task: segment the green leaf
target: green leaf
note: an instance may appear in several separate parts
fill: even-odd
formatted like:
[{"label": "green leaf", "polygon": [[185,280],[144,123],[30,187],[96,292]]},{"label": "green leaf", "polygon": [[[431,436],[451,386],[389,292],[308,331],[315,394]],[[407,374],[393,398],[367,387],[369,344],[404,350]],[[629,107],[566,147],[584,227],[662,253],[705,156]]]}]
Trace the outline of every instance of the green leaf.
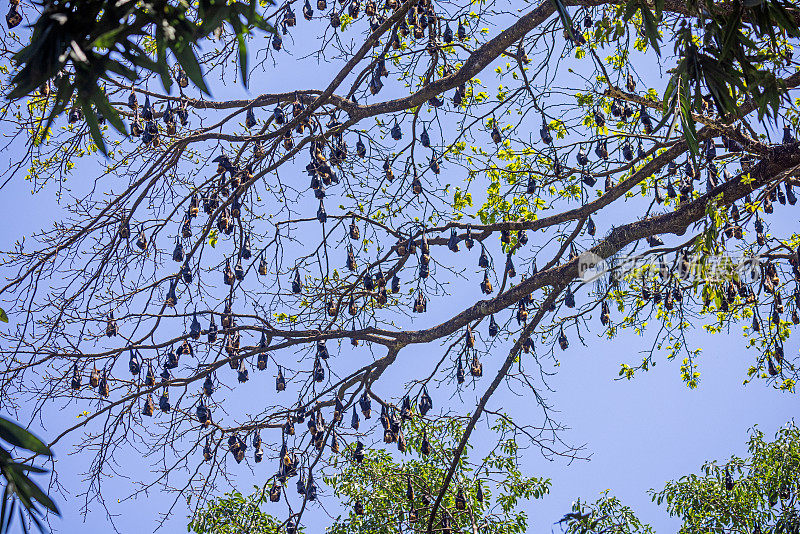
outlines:
[{"label": "green leaf", "polygon": [[117,111],[110,103],[104,92],[98,89],[93,96],[93,101],[96,107],[106,120],[108,120],[113,127],[123,135],[127,135],[126,128]]},{"label": "green leaf", "polygon": [[119,74],[119,75],[124,77],[131,81],[136,81],[138,77],[135,70],[131,69],[125,65],[115,60],[111,60],[107,62],[106,67],[108,71]]},{"label": "green leaf", "polygon": [[574,38],[572,25],[570,16],[566,8],[563,3],[559,0],[551,0],[554,6],[560,17],[565,31],[568,31],[573,38]]},{"label": "green leaf", "polygon": [[738,11],[735,16],[733,14],[729,17],[723,33],[723,45],[721,55],[723,57],[729,56],[733,47],[736,42],[735,38],[739,32],[739,27],[740,23]]},{"label": "green leaf", "polygon": [[202,70],[194,52],[190,44],[183,42],[180,46],[176,46],[171,49],[190,80],[205,94],[210,95],[210,92],[203,78]]},{"label": "green leaf", "polygon": [[102,154],[107,155],[107,151],[97,117],[89,102],[85,101],[81,101],[81,106],[84,118],[89,128],[92,139]]},{"label": "green leaf", "polygon": [[162,30],[158,29],[155,41],[156,41],[156,54],[158,70],[157,71],[161,78],[162,84],[166,91],[169,92],[172,85],[172,81],[167,63],[166,54],[165,38]]},{"label": "green leaf", "polygon": [[242,83],[246,88],[248,85],[248,56],[246,42],[243,34],[240,34],[237,36],[238,44],[239,62],[240,66],[240,71],[242,78]]},{"label": "green leaf", "polygon": [[640,4],[637,2],[629,1],[625,6],[623,17],[624,22],[629,22],[632,17],[640,8]]},{"label": "green leaf", "polygon": [[15,423],[1,416],[0,417],[0,438],[12,445],[18,447],[40,454],[48,456],[52,456],[52,452],[42,441],[27,430],[21,427]]},{"label": "green leaf", "polygon": [[60,515],[59,509],[49,496],[42,491],[37,485],[26,476],[23,475],[17,478],[17,490],[18,494],[24,492],[27,497],[34,499],[40,503],[56,515]]},{"label": "green leaf", "polygon": [[8,323],[9,321],[8,317],[5,311],[1,308],[0,309],[0,321],[5,322],[3,323]]},{"label": "green leaf", "polygon": [[122,56],[138,67],[147,70],[154,72],[159,72],[160,67],[159,64],[151,59],[144,50],[134,45],[132,45],[129,49],[122,52]]},{"label": "green leaf", "polygon": [[660,55],[659,39],[660,37],[656,20],[651,11],[645,7],[642,8],[643,20],[645,31],[649,41],[658,55]]},{"label": "green leaf", "polygon": [[692,111],[689,98],[688,84],[684,80],[681,84],[679,92],[681,121],[685,138],[687,142],[688,147],[693,155],[699,154],[699,144],[697,138],[697,134],[694,120],[692,116]]},{"label": "green leaf", "polygon": [[109,49],[115,44],[117,36],[122,32],[126,30],[126,26],[120,26],[117,28],[103,33],[96,38],[90,44],[90,48],[100,48]]},{"label": "green leaf", "polygon": [[[14,508],[16,501],[11,499],[7,499],[3,498],[2,501],[2,507],[0,510],[0,532],[8,532],[10,527],[10,521],[13,514]],[[11,508],[7,515],[7,506],[10,500],[11,502]],[[6,520],[7,516],[9,517],[7,524]]]}]

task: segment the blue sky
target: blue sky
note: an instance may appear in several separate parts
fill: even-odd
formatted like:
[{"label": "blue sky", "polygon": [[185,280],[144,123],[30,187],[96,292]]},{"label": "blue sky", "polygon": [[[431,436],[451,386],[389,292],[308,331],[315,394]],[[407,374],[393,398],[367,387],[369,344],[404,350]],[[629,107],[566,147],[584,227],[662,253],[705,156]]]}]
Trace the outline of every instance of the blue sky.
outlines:
[{"label": "blue sky", "polygon": [[[689,391],[680,380],[679,363],[657,358],[657,366],[631,381],[617,380],[620,362],[635,363],[647,341],[627,331],[611,342],[597,336],[596,332],[586,334],[587,347],[573,339],[567,352],[557,352],[558,366],[545,359],[547,369],[556,373],[547,381],[553,391],[545,393],[560,422],[571,428],[560,436],[570,444],[585,445],[590,461],[545,460],[535,448],[522,454],[523,473],[553,478],[551,495],[525,505],[531,520],[531,532],[547,532],[577,498],[592,500],[607,488],[639,513],[640,518],[665,533],[677,526],[662,510],[651,504],[646,490],[663,486],[664,482],[697,470],[703,461],[744,453],[748,429],[756,424],[769,435],[797,414],[798,398],[758,382],[745,386],[741,383],[754,356],[745,350],[740,328],[725,334],[711,336],[696,330],[693,342],[704,349],[701,361],[702,380],[698,389]],[[118,502],[131,492],[131,480],[147,470],[146,460],[132,451],[117,460],[119,475],[104,480],[102,493],[120,532],[150,532],[172,501],[156,489],[138,500]],[[83,484],[80,473],[87,468],[89,457],[85,452],[72,455],[74,443],[64,442],[57,450],[56,469],[63,492],[57,497],[64,516],[52,524],[60,532],[107,530],[109,518],[98,502],[91,503],[84,519],[80,495]],[[61,218],[52,186],[33,196],[23,176],[17,176],[5,187],[0,203],[6,221],[14,221],[0,226],[0,242],[5,248],[25,234]],[[281,62],[279,77],[270,63],[254,72],[250,94],[290,90],[299,87],[320,87],[340,61],[315,66],[315,60]],[[505,387],[494,396],[488,408],[510,412],[518,422],[536,423],[529,396],[519,396]],[[412,377],[411,372],[441,348],[437,345],[400,353],[401,364],[381,381],[385,390]],[[450,297],[434,306],[420,325],[436,324],[475,301],[475,287],[467,291],[454,291]],[[438,406],[471,407],[489,382],[486,377],[473,388],[464,388],[460,399],[445,400],[451,392],[446,386],[433,397]],[[43,437],[54,436],[73,423],[81,409],[71,405],[44,421],[38,430]],[[164,532],[184,532],[189,508],[179,500],[173,517],[164,524]],[[790,208],[776,205],[776,218],[779,228],[796,228],[797,220]],[[234,82],[214,87],[217,98],[232,98],[245,92]],[[244,470],[235,483],[244,491],[264,478],[263,472],[251,474]],[[231,396],[230,412],[247,411],[252,398],[242,394]],[[505,356],[506,344],[484,362],[487,377]],[[248,383],[251,392],[270,385],[273,374],[267,373]],[[295,42],[311,46],[315,44],[300,20]],[[456,184],[462,176],[444,166],[442,182]],[[92,165],[83,165],[74,178],[79,189],[85,172],[92,172]],[[475,250],[454,261],[474,265],[477,254]],[[785,347],[788,355],[797,352],[797,341],[791,338]],[[473,439],[478,445],[489,436],[480,428]],[[323,527],[324,520],[311,518],[306,526]],[[336,509],[333,498],[322,493],[327,505]],[[266,46],[265,40],[256,40],[256,46]],[[653,62],[649,72],[658,77]]]}]

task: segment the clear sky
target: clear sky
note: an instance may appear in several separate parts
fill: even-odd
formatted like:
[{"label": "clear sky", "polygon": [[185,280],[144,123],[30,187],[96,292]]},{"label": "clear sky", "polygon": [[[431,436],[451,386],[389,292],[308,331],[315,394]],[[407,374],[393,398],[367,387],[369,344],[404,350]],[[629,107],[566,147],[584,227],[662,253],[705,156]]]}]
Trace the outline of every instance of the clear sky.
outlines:
[{"label": "clear sky", "polygon": [[[798,413],[798,397],[780,392],[758,382],[745,386],[741,383],[754,356],[745,350],[740,327],[728,333],[711,336],[695,331],[694,342],[703,349],[700,387],[691,391],[680,381],[679,362],[668,362],[660,355],[654,368],[631,381],[618,381],[619,364],[639,361],[638,352],[648,344],[627,331],[611,342],[590,332],[583,347],[575,338],[566,352],[558,353],[558,367],[546,361],[544,366],[555,373],[547,382],[553,391],[544,392],[560,422],[571,428],[560,436],[569,444],[584,445],[590,461],[546,460],[538,450],[528,449],[523,455],[523,473],[553,478],[551,495],[525,504],[531,523],[530,532],[548,532],[576,498],[592,500],[608,488],[662,533],[674,531],[677,524],[651,502],[645,491],[663,486],[664,482],[698,470],[704,460],[744,454],[748,429],[757,423],[769,436]],[[132,479],[147,471],[148,461],[132,451],[117,466],[120,475],[103,481],[102,493],[120,532],[150,532],[171,503],[171,498],[156,490],[134,501],[116,502],[130,493]],[[52,523],[58,532],[109,531],[109,518],[98,502],[91,503],[84,518],[81,475],[90,459],[86,452],[72,454],[75,441],[58,446],[56,468],[63,491],[56,496],[64,517]],[[46,226],[60,217],[53,186],[33,196],[23,175],[18,175],[1,191],[0,208],[6,222],[0,226],[0,243],[4,249],[31,230]],[[282,62],[278,76],[270,61],[254,73],[250,94],[319,87],[340,61],[314,66],[314,59]],[[531,413],[531,397],[517,395],[513,387],[500,389],[488,407],[512,414],[517,422],[536,423],[537,419],[525,420]],[[474,302],[475,291],[454,291],[447,301],[431,307],[422,324],[433,325]],[[383,378],[382,384],[400,383],[409,378],[416,364],[425,364],[429,352],[441,351],[439,345],[400,354],[406,363]],[[43,422],[38,430],[45,439],[73,424],[81,409],[72,405]],[[460,400],[447,400],[449,390],[435,397],[438,406],[472,406],[490,380],[485,378],[474,388],[465,388]],[[173,515],[163,526],[163,532],[186,532],[188,508],[185,502],[178,502]],[[777,205],[773,221],[784,228],[797,228],[797,217],[791,208]],[[236,484],[244,492],[264,479],[263,473],[243,472]],[[221,99],[243,94],[242,88],[232,81],[226,87],[216,84],[214,95]],[[505,357],[506,344],[483,363],[488,377]],[[229,411],[247,411],[251,398],[233,395]],[[273,374],[255,375],[250,388],[271,387]],[[296,43],[309,36],[301,20],[295,36]],[[798,351],[796,339],[790,339],[784,347],[788,355]],[[335,510],[334,499],[322,489],[324,505]],[[474,250],[459,261],[472,265],[478,254]],[[73,179],[79,182],[92,167],[83,166]],[[449,181],[444,167],[442,182],[456,183],[461,178],[455,174]],[[321,518],[306,524],[316,529],[325,525]],[[481,428],[473,438],[478,443],[487,436]],[[13,159],[13,145],[0,156]],[[266,46],[265,39],[258,39],[255,46]],[[6,124],[2,133],[10,133]]]}]

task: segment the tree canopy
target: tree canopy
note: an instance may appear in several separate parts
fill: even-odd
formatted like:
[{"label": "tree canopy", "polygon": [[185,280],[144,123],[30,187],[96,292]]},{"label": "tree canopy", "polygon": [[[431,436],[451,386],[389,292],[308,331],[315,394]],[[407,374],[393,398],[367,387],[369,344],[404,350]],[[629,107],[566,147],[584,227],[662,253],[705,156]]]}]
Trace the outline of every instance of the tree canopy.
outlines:
[{"label": "tree canopy", "polygon": [[[800,527],[798,500],[800,473],[800,432],[794,424],[788,424],[777,431],[773,441],[766,440],[763,432],[754,427],[748,442],[749,457],[745,458],[732,457],[727,462],[710,461],[703,465],[701,474],[691,474],[667,483],[663,489],[650,491],[653,501],[666,507],[669,514],[682,520],[681,533],[735,532],[796,533]],[[653,528],[640,520],[635,511],[607,491],[594,502],[574,501],[572,509],[558,522],[568,534],[610,533],[639,534],[653,534]],[[190,529],[199,534],[220,534],[245,530],[254,534],[273,532],[276,520],[259,507],[266,499],[263,493],[255,493],[247,499],[240,494],[228,495],[216,501],[200,514]],[[360,515],[354,508],[346,518],[339,517],[330,532],[395,532],[394,524],[398,519],[402,530],[403,513],[384,514],[385,508],[364,508]],[[355,479],[339,476],[328,482],[338,491],[343,485],[348,496],[357,504],[364,489],[359,483],[367,472],[367,479],[377,471],[393,471],[399,467],[384,453],[377,453],[370,460],[372,464],[367,470],[350,465],[345,471]],[[495,525],[490,521],[467,524],[467,530],[483,532],[524,532],[527,525],[523,512],[517,522],[509,526]],[[502,486],[523,494],[526,486],[538,499],[549,481],[530,480],[521,484],[507,479]],[[402,503],[404,499],[413,508],[414,494],[401,488],[395,489],[400,495],[388,499],[388,503]],[[516,507],[516,499],[499,499],[506,515]],[[501,463],[511,468],[512,478],[518,480],[519,474],[507,457],[497,456]],[[481,511],[483,500],[475,497],[464,508]],[[435,462],[426,466],[443,473],[446,463]],[[385,496],[372,494],[370,499],[381,500]]]},{"label": "tree canopy", "polygon": [[[359,452],[359,441],[342,452],[342,459],[327,468],[331,475],[320,477],[342,503],[349,503],[349,510],[336,517],[328,531],[334,533],[394,533],[398,530],[420,528],[426,524],[434,490],[441,485],[451,461],[450,454],[463,432],[463,425],[457,421],[441,421],[425,426],[418,423],[416,419],[410,419],[404,429],[408,444],[407,454],[399,462],[390,451],[363,449]],[[525,533],[529,527],[527,513],[516,508],[520,499],[541,498],[549,492],[550,480],[523,476],[517,465],[517,445],[510,421],[504,419],[493,430],[498,432],[498,441],[486,457],[475,463],[470,462],[466,450],[458,460],[460,465],[460,479],[447,494],[440,515],[434,518],[435,530],[476,531],[490,533]],[[198,534],[218,534],[245,531],[255,534],[273,532],[280,521],[264,511],[274,492],[274,487],[266,486],[246,497],[237,492],[216,500],[200,512],[190,525],[190,529]],[[285,489],[307,497],[310,488],[317,486],[312,467],[301,469],[295,487]]]},{"label": "tree canopy", "polygon": [[[418,530],[448,529],[459,490],[474,507],[480,468],[494,469],[470,455],[471,438],[481,424],[502,443],[507,432],[547,457],[578,458],[584,453],[561,438],[563,428],[543,394],[562,357],[631,331],[642,340],[620,363],[620,377],[631,379],[663,359],[677,361],[681,380],[697,388],[702,358],[692,332],[744,333],[742,378],[793,395],[798,373],[797,351],[783,349],[800,319],[800,239],[788,221],[800,164],[797,43],[800,9],[788,0],[697,2],[693,0],[544,0],[540,2],[439,0],[77,2],[68,0],[29,5],[12,0],[2,50],[3,127],[8,140],[4,183],[26,179],[37,195],[56,195],[60,212],[39,230],[18,229],[18,241],[3,251],[1,298],[11,324],[0,333],[3,355],[0,395],[5,410],[50,421],[50,448],[75,439],[86,462],[86,502],[106,507],[101,488],[127,454],[143,455],[150,467],[132,475],[132,497],[157,489],[174,495],[164,515],[183,499],[200,515],[247,470],[266,481],[261,496],[283,502],[264,525],[288,530],[303,526],[313,491],[288,499],[286,488],[319,472],[341,500],[359,498],[360,486],[384,477],[382,491],[362,500],[365,517],[344,519],[340,531],[384,518],[399,498],[404,471],[429,480],[429,501]],[[383,449],[414,456],[421,431],[438,447],[433,463],[397,460]],[[499,391],[525,395],[531,409],[512,416],[493,401]],[[498,532],[522,532],[512,503],[498,519],[483,519]],[[547,490],[536,478],[531,489],[517,486],[501,494],[511,500]],[[501,450],[511,475],[522,446]],[[65,406],[82,412],[76,420],[51,419]],[[226,507],[250,507],[250,499],[234,493]],[[348,460],[358,449],[365,459],[357,466]]]},{"label": "tree canopy", "polygon": [[[754,427],[748,442],[748,458],[731,457],[727,462],[706,462],[700,474],[690,474],[669,483],[660,491],[651,490],[651,497],[656,504],[665,506],[670,515],[681,520],[681,534],[717,532],[761,532],[779,534],[795,534],[800,528],[800,508],[798,504],[800,473],[800,430],[792,423],[778,430],[773,441],[766,440],[763,432]],[[653,533],[651,526],[640,522],[633,511],[611,495],[606,495],[592,503],[575,502],[572,511],[563,518],[570,534],[595,532]]]}]

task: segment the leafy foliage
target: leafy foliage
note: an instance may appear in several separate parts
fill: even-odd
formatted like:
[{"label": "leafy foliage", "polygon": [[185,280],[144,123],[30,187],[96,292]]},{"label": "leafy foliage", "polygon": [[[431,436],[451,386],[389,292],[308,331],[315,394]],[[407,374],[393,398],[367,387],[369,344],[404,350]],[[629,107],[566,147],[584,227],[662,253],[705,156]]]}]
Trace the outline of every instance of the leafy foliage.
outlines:
[{"label": "leafy foliage", "polygon": [[[281,522],[276,518],[261,511],[260,506],[269,500],[267,492],[257,488],[256,492],[248,496],[244,496],[238,491],[227,493],[222,497],[210,503],[196,514],[188,526],[189,531],[198,534],[237,534],[244,532],[251,534],[271,534],[277,532]],[[304,532],[301,526],[297,532]]]},{"label": "leafy foliage", "polygon": [[[745,458],[731,457],[726,463],[708,462],[702,468],[700,474],[690,474],[676,481],[668,482],[664,489],[650,492],[654,502],[665,506],[670,515],[681,520],[680,534],[699,534],[732,532],[796,534],[800,529],[800,428],[790,423],[777,431],[773,441],[766,440],[763,432],[754,427],[748,442],[749,457]],[[580,534],[608,532],[631,534],[652,534],[652,527],[640,522],[632,510],[606,492],[599,500],[588,504],[576,501],[571,512],[562,519],[569,534]]]},{"label": "leafy foliage", "polygon": [[[15,460],[7,446],[0,445],[0,472],[6,481],[3,493],[2,507],[0,511],[0,533],[8,532],[15,517],[19,516],[19,521],[24,529],[28,517],[42,532],[45,528],[41,521],[45,511],[60,516],[59,508],[48,495],[34,482],[28,477],[29,473],[47,473],[45,469]],[[35,454],[49,457],[53,454],[44,443],[30,432],[4,417],[0,417],[0,438],[13,448],[30,451]]]},{"label": "leafy foliage", "polygon": [[[699,36],[694,32],[692,24],[684,18],[674,35],[674,53],[680,58],[663,93],[663,124],[674,114],[680,116],[683,134],[693,155],[700,155],[694,113],[701,114],[713,104],[722,116],[738,116],[741,99],[752,100],[756,104],[760,118],[766,115],[777,117],[781,100],[786,98],[786,88],[772,70],[763,68],[763,63],[776,60],[791,62],[792,53],[786,37],[800,37],[800,15],[795,4],[786,0],[755,0],[742,2],[702,4],[696,0],[688,0],[685,5],[686,12],[699,14],[697,25]],[[637,13],[641,22],[640,31],[659,56],[662,37],[658,28],[664,14],[664,0],[649,3],[642,0],[628,0],[617,7],[617,15],[629,23]],[[578,33],[566,7],[561,0],[553,0],[567,33],[577,40]],[[759,38],[766,38],[766,47],[760,47],[749,35],[751,30]],[[750,25],[747,31],[742,24],[746,21]]]},{"label": "leafy foliage", "polygon": [[[394,454],[382,448],[365,449],[363,461],[354,461],[355,444],[349,445],[329,468],[331,474],[324,477],[324,482],[347,509],[347,514],[338,516],[327,531],[333,534],[355,533],[394,534],[400,529],[406,532],[423,531],[429,518],[429,510],[452,459],[452,452],[463,431],[463,425],[457,420],[431,422],[415,417],[404,426],[408,442],[406,454]],[[435,530],[450,528],[454,531],[473,530],[494,534],[517,534],[529,531],[528,516],[518,507],[522,500],[543,498],[549,491],[551,480],[525,476],[520,472],[517,461],[517,444],[512,434],[509,419],[504,419],[494,429],[502,438],[482,461],[475,464],[469,462],[467,452],[459,460],[459,481],[444,496],[441,515],[435,523]],[[214,501],[201,510],[189,525],[190,530],[198,534],[235,534],[243,530],[252,534],[274,533],[280,521],[260,509],[269,502],[267,489],[258,489],[247,498],[236,492]],[[423,439],[427,440],[431,452],[427,456],[421,452]]]},{"label": "leafy foliage", "polygon": [[792,423],[778,430],[773,440],[766,440],[763,432],[754,428],[748,441],[749,457],[741,458],[734,456],[724,463],[710,462],[703,466],[700,474],[692,474],[667,484],[663,490],[652,495],[655,502],[666,505],[668,512],[682,521],[681,534],[737,531],[794,534],[800,531],[800,429]]},{"label": "leafy foliage", "polygon": [[[122,134],[126,130],[117,110],[112,107],[100,81],[122,77],[133,83],[139,80],[138,69],[158,73],[167,92],[172,87],[172,73],[166,52],[171,51],[181,70],[177,77],[186,76],[203,92],[209,93],[200,64],[193,49],[197,42],[220,30],[226,20],[237,35],[242,82],[247,83],[248,63],[245,37],[252,28],[271,29],[256,9],[260,1],[200,0],[196,2],[161,0],[146,2],[127,0],[112,2],[101,0],[58,0],[48,2],[34,24],[30,43],[16,53],[15,59],[20,67],[12,80],[13,88],[7,96],[14,101],[24,98],[40,87],[44,94],[55,93],[47,121],[42,128],[46,132],[56,117],[72,106],[81,109],[96,144],[105,152],[105,144],[99,126],[99,117],[107,120]],[[148,49],[149,42],[155,46],[155,59]]]},{"label": "leafy foliage", "polygon": [[[408,460],[404,454],[397,460],[387,450],[371,449],[365,455],[363,463],[347,462],[331,476],[325,478],[325,482],[332,487],[334,495],[345,503],[360,503],[365,511],[362,515],[351,509],[348,515],[337,520],[328,531],[332,534],[359,533],[394,534],[399,530],[409,531],[424,530],[430,519],[430,506],[443,484],[447,469],[453,460],[452,454],[463,433],[463,424],[456,419],[440,423],[429,424],[421,419],[414,418],[406,423],[405,430],[408,441]],[[443,498],[440,517],[433,518],[435,529],[451,528],[455,531],[472,530],[488,533],[517,534],[527,532],[529,527],[527,513],[517,509],[520,500],[541,498],[549,492],[550,480],[523,476],[516,461],[517,445],[513,437],[503,435],[510,429],[505,421],[492,429],[501,434],[500,443],[480,462],[470,465],[467,450],[458,459],[458,480],[452,484]],[[427,456],[422,454],[423,437],[429,441],[431,453]],[[413,491],[413,498],[409,500],[409,482]],[[458,497],[463,495],[464,501],[459,505]],[[353,452],[354,445],[350,445],[349,454]]]}]

